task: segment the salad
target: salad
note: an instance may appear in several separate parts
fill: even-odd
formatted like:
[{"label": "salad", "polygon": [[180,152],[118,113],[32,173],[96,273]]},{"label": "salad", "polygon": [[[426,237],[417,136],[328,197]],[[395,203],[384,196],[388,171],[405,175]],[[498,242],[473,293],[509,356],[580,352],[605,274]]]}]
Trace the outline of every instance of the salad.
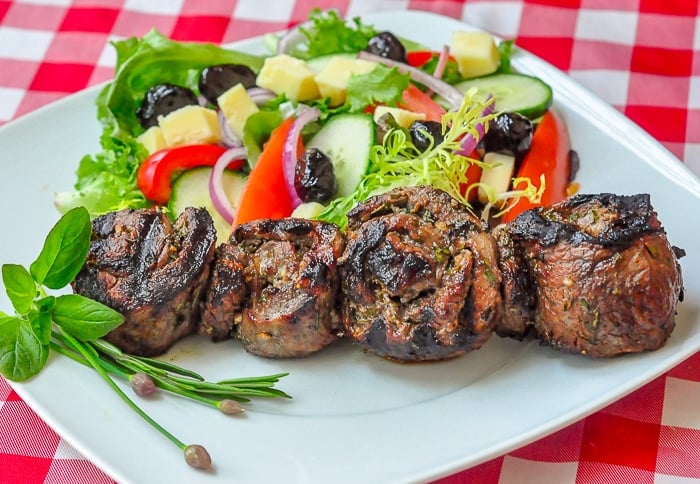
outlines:
[{"label": "salad", "polygon": [[565,198],[572,188],[571,151],[566,126],[551,108],[553,91],[540,79],[511,70],[512,41],[497,42],[489,33],[453,32],[450,45],[436,52],[363,23],[358,17],[347,23],[333,11],[313,10],[308,21],[284,35],[268,35],[269,56],[256,56],[211,45],[174,42],[153,31],[142,37],[115,42],[117,57],[114,80],[104,88],[97,99],[98,117],[103,126],[102,151],[82,158],[73,190],[56,194],[55,203],[61,213],[83,205],[92,217],[114,210],[162,205],[175,217],[187,206],[205,206],[213,216],[220,242],[227,239],[232,226],[256,219],[295,216],[322,219],[345,227],[345,214],[360,201],[399,186],[431,185],[442,189],[488,219],[507,220],[533,205],[554,203]]}]

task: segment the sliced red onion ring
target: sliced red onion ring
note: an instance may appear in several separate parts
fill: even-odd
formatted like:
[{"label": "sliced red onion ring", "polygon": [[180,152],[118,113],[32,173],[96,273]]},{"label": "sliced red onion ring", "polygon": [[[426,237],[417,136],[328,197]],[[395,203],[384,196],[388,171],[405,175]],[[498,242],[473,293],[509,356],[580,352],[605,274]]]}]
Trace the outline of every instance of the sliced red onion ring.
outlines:
[{"label": "sliced red onion ring", "polygon": [[395,67],[402,73],[409,73],[412,80],[424,85],[443,98],[447,101],[454,110],[460,107],[464,98],[463,93],[453,86],[419,69],[413,67],[401,62],[392,60],[363,51],[358,54],[358,58],[374,61],[390,67]]},{"label": "sliced red onion ring", "polygon": [[306,37],[301,31],[301,29],[307,29],[313,26],[312,21],[306,21],[289,30],[280,37],[277,44],[277,54],[284,54],[290,52],[297,45],[304,41]]},{"label": "sliced red onion ring", "polygon": [[224,152],[219,158],[213,167],[209,182],[209,191],[213,206],[227,223],[232,224],[235,216],[234,210],[225,192],[223,184],[223,175],[224,171],[231,162],[235,160],[244,159],[247,157],[246,150],[242,147],[235,147]]},{"label": "sliced red onion ring", "polygon": [[242,140],[232,131],[230,126],[227,121],[225,116],[220,109],[217,114],[222,136],[222,143],[225,147],[229,148],[233,148],[242,146]]},{"label": "sliced red onion ring", "polygon": [[[461,149],[456,154],[469,157],[477,145],[479,140],[485,135],[485,124],[477,124],[475,128],[479,137],[474,137],[470,132],[461,140]],[[493,97],[490,93],[486,98],[485,102],[489,103],[481,112],[481,116],[487,116],[493,113],[495,109],[495,103],[491,101]]]},{"label": "sliced red onion ring", "polygon": [[283,168],[284,172],[286,185],[292,202],[292,208],[295,208],[302,203],[297,193],[294,183],[298,146],[301,132],[304,126],[316,120],[321,115],[318,109],[303,105],[299,105],[297,112],[297,117],[294,121],[285,140],[282,157]]},{"label": "sliced red onion ring", "polygon": [[444,45],[439,57],[433,76],[437,78],[441,79],[443,75],[448,62],[450,53],[449,50],[449,46]]},{"label": "sliced red onion ring", "polygon": [[256,105],[260,105],[276,97],[276,94],[272,91],[264,88],[258,87],[254,87],[247,89],[247,93]]}]

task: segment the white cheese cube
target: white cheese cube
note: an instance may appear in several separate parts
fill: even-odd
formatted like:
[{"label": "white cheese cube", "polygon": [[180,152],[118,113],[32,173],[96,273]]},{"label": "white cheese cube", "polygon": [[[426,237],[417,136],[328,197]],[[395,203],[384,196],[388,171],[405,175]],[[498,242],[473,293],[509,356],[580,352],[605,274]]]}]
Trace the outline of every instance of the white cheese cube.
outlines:
[{"label": "white cheese cube", "polygon": [[338,56],[331,59],[328,63],[315,77],[315,81],[318,86],[319,92],[322,97],[329,97],[331,106],[338,106],[346,100],[348,82],[351,76],[369,73],[377,66],[376,62],[342,56]]},{"label": "white cheese cube", "polygon": [[423,113],[418,113],[395,107],[381,106],[376,106],[374,113],[374,119],[377,123],[381,117],[386,114],[392,115],[398,125],[404,128],[408,129],[413,122],[417,120],[425,120],[427,116]]},{"label": "white cheese cube", "polygon": [[242,138],[244,125],[249,116],[259,111],[258,107],[253,100],[248,94],[244,86],[240,82],[222,94],[217,99],[217,103],[225,118],[232,132],[240,138]]},{"label": "white cheese cube", "polygon": [[194,144],[213,144],[221,142],[221,130],[216,111],[201,106],[189,105],[178,109],[163,117],[159,117],[159,124],[167,147]]},{"label": "white cheese cube", "polygon": [[490,74],[496,71],[500,63],[500,56],[493,36],[484,32],[475,32],[459,31],[453,33],[450,49],[450,53],[453,55],[457,62],[460,74],[465,77],[475,77]]},{"label": "white cheese cube", "polygon": [[266,59],[262,68],[257,77],[256,84],[260,87],[266,88],[278,94],[284,93],[288,99],[295,101],[304,101],[317,98],[319,94],[318,88],[314,79],[314,73],[303,60],[295,58],[285,54],[281,54]]},{"label": "white cheese cube", "polygon": [[162,133],[162,129],[158,126],[152,126],[147,130],[136,138],[145,147],[149,154],[152,154],[166,147],[166,143]]},{"label": "white cheese cube", "polygon": [[[492,152],[484,154],[483,161],[491,166],[483,168],[480,180],[481,183],[490,187],[494,191],[496,195],[504,193],[509,190],[514,173],[515,159],[512,155]],[[478,187],[478,196],[481,203],[488,203],[488,192],[481,186]]]}]

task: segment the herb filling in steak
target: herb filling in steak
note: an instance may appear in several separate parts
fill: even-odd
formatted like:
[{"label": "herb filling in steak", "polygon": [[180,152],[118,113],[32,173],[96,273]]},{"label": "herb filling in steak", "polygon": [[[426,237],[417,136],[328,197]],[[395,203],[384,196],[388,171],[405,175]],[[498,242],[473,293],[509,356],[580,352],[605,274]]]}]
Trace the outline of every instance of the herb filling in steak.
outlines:
[{"label": "herb filling in steak", "polygon": [[535,299],[534,327],[542,341],[564,351],[577,352],[594,357],[609,357],[625,353],[659,349],[665,342],[675,327],[675,312],[682,290],[681,270],[678,261],[683,252],[670,245],[647,195],[624,196],[601,194],[597,195],[579,195],[551,207],[526,211],[506,226],[525,260]]},{"label": "herb filling in steak", "polygon": [[381,356],[400,361],[438,360],[454,357],[482,346],[491,334],[501,308],[500,283],[495,242],[478,219],[457,201],[441,190],[426,186],[396,189],[371,198],[360,204],[348,214],[347,246],[340,262],[343,288],[342,315],[346,333],[361,347]]},{"label": "herb filling in steak", "polygon": [[188,208],[172,223],[166,214],[157,208],[147,209],[127,209],[97,217],[93,222],[93,233],[88,256],[85,265],[72,284],[75,292],[110,306],[124,315],[125,322],[105,337],[126,352],[138,355],[151,356],[162,354],[178,340],[194,331],[199,321],[200,305],[214,252],[216,234],[211,217],[205,209]]}]

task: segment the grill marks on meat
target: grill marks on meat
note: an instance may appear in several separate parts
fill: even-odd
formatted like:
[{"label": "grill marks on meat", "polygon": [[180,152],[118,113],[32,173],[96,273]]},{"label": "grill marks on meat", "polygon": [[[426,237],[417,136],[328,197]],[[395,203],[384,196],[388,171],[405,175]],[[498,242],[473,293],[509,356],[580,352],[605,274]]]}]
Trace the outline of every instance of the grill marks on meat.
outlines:
[{"label": "grill marks on meat", "polygon": [[91,245],[85,265],[72,284],[75,292],[94,299],[115,309],[125,316],[125,322],[105,337],[125,351],[136,355],[151,356],[161,354],[181,338],[193,332],[198,325],[200,310],[199,305],[206,286],[211,262],[213,258],[216,235],[211,217],[205,209],[187,208],[173,224],[161,210],[153,209],[128,209],[103,215],[94,219]]},{"label": "grill marks on meat", "polygon": [[555,348],[599,358],[656,349],[664,344],[674,329],[676,306],[683,293],[679,259],[684,252],[670,245],[647,196],[579,195],[554,206],[526,211],[512,222],[488,230],[468,209],[443,191],[430,187],[399,188],[361,203],[349,213],[346,237],[335,225],[302,219],[260,220],[239,226],[228,242],[214,249],[216,237],[211,218],[204,209],[188,209],[173,223],[158,209],[124,210],[95,218],[88,261],[73,283],[74,291],[121,311],[127,321],[106,338],[130,354],[154,356],[165,351],[180,338],[196,330],[216,341],[236,336],[247,351],[265,357],[301,357],[320,350],[345,333],[364,350],[398,361],[441,360],[481,347],[492,334],[521,339],[531,333]]},{"label": "grill marks on meat", "polygon": [[474,216],[445,192],[429,187],[400,188],[375,197],[359,205],[349,213],[346,249],[339,263],[342,277],[342,315],[346,333],[364,349],[388,358],[404,361],[438,360],[453,357],[478,348],[487,340],[499,315],[500,301],[496,246],[493,240]]},{"label": "grill marks on meat", "polygon": [[608,357],[626,353],[657,349],[665,343],[674,328],[676,306],[682,291],[681,271],[674,248],[670,245],[651,205],[648,195],[625,196],[603,195],[580,195],[550,208],[524,212],[506,228],[522,251],[535,297],[535,308],[532,314],[534,327],[542,341],[564,351],[577,352],[594,357]]},{"label": "grill marks on meat", "polygon": [[258,220],[237,227],[230,242],[221,246],[220,255],[214,267],[214,275],[205,307],[204,328],[199,331],[216,337],[235,332],[246,350],[251,353],[268,358],[301,357],[320,350],[337,339],[341,329],[337,306],[339,283],[337,261],[344,250],[344,237],[336,226],[325,222],[288,218],[279,220]]}]

